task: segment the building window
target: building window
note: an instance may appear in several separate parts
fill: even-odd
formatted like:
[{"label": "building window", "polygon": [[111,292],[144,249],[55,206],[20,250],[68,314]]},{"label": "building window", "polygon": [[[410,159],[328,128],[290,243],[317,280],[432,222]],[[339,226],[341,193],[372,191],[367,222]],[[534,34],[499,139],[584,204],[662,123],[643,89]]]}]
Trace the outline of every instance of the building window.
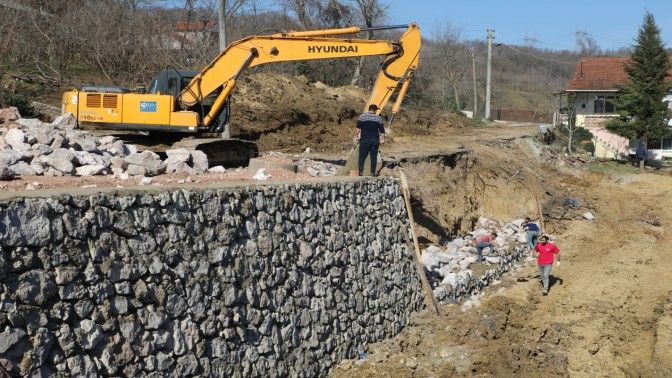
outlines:
[{"label": "building window", "polygon": [[664,138],[662,141],[662,150],[672,150],[672,138]]},{"label": "building window", "polygon": [[616,96],[596,96],[594,103],[594,114],[613,114],[617,112],[616,107],[613,102],[616,98]]},{"label": "building window", "polygon": [[653,139],[649,140],[647,144],[647,148],[650,150],[659,150],[668,151],[672,150],[672,138],[665,138],[661,139]]}]

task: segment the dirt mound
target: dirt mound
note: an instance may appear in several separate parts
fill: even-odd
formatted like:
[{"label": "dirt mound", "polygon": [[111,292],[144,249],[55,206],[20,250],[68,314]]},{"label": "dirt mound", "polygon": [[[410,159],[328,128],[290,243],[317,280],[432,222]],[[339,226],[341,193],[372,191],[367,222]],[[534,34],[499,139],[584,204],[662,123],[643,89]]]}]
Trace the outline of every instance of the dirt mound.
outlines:
[{"label": "dirt mound", "polygon": [[[261,72],[245,76],[238,83],[232,95],[231,115],[232,135],[257,141],[260,151],[277,151],[295,153],[303,151],[308,146],[315,152],[330,153],[338,153],[348,151],[352,146],[356,119],[363,110],[369,95],[366,91],[358,87],[352,86],[333,88],[321,83],[310,83],[303,77],[292,77],[278,74]],[[413,109],[403,106],[395,119],[391,129],[393,133],[387,142],[393,143],[396,136],[424,135],[454,127],[464,127],[471,124],[470,120],[450,112],[439,112],[427,109]],[[384,118],[389,116],[391,102],[381,113]]]}]

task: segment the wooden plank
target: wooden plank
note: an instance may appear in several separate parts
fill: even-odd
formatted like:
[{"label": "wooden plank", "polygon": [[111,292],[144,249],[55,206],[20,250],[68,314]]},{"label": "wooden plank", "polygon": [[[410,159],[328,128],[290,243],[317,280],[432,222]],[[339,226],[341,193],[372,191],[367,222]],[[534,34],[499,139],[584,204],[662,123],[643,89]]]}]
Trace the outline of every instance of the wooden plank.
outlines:
[{"label": "wooden plank", "polygon": [[[417,233],[415,229],[415,224],[410,201],[410,191],[405,173],[401,170],[400,170],[402,189],[411,228],[415,253],[411,253],[412,256],[421,279],[423,291],[424,300],[427,307],[438,315],[441,315],[440,309],[426,276],[425,277],[424,268],[422,264],[421,252],[417,238]],[[403,235],[410,249],[411,245],[407,231],[405,226],[400,221],[400,227]]]}]

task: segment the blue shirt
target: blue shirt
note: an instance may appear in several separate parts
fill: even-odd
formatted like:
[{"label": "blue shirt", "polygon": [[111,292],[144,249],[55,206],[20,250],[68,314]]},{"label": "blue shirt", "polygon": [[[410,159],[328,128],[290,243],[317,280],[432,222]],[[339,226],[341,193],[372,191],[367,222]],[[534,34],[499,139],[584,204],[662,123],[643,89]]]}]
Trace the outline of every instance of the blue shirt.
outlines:
[{"label": "blue shirt", "polygon": [[528,231],[539,231],[539,228],[535,223],[531,222],[529,223],[527,223],[523,224],[523,228],[527,230]]}]

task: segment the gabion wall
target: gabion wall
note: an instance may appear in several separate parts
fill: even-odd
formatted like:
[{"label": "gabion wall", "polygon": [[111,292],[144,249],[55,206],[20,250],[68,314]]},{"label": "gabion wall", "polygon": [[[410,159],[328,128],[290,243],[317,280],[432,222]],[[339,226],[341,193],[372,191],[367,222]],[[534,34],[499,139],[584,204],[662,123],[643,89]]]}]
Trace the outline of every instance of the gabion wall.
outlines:
[{"label": "gabion wall", "polygon": [[397,180],[366,180],[356,181],[230,188],[172,189],[121,192],[113,190],[85,195],[64,195],[0,200],[0,368],[14,376],[267,376],[324,376],[341,359],[354,357],[369,344],[397,334],[407,324],[410,314],[422,307],[421,285],[399,227],[409,225]]}]

